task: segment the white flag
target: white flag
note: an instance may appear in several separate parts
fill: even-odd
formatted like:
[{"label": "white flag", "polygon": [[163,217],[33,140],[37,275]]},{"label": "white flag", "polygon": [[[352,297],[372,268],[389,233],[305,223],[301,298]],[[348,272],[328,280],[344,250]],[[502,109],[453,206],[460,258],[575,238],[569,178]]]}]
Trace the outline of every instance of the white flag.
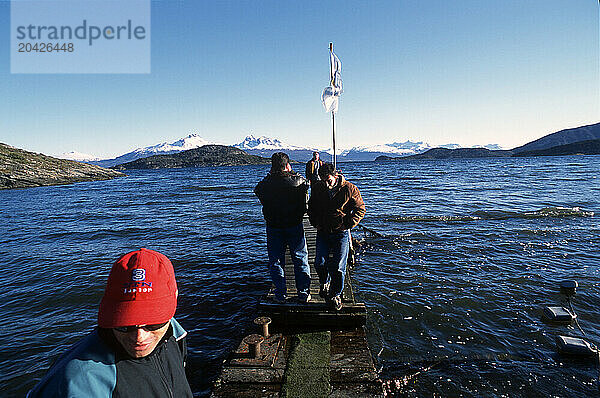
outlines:
[{"label": "white flag", "polygon": [[336,113],[338,111],[339,97],[343,91],[341,75],[341,63],[338,57],[332,52],[330,52],[330,62],[331,78],[330,85],[323,90],[321,99],[326,112],[332,112]]},{"label": "white flag", "polygon": [[330,52],[330,62],[332,74],[332,79],[330,85],[334,88],[336,93],[340,94],[343,92],[341,74],[341,63],[338,57],[332,52]]}]

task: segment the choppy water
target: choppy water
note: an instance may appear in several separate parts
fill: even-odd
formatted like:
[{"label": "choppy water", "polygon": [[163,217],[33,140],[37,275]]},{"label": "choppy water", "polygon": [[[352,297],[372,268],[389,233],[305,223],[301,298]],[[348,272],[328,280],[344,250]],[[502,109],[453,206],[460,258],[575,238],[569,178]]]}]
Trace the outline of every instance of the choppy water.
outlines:
[{"label": "choppy water", "polygon": [[[582,326],[591,340],[600,341],[600,320],[598,314],[600,275],[600,157],[568,157],[405,162],[400,164],[355,163],[341,165],[346,176],[360,188],[368,208],[364,224],[385,236],[367,239],[353,275],[358,298],[367,304],[369,342],[383,378],[401,386],[403,393],[412,396],[597,396],[597,370],[593,364],[561,360],[555,353],[555,334],[576,334],[575,328],[544,325],[540,320],[542,306],[563,303],[556,282],[566,278],[579,280],[580,288],[574,302]],[[129,177],[110,181],[0,192],[0,255],[3,271],[0,275],[0,395],[21,396],[40,378],[56,356],[94,327],[98,305],[111,264],[119,255],[142,246],[161,251],[173,260],[179,282],[180,296],[177,318],[190,333],[190,383],[198,396],[206,396],[224,358],[250,328],[259,298],[268,289],[264,229],[259,206],[251,191],[267,169],[255,166],[166,170],[132,171]]]}]

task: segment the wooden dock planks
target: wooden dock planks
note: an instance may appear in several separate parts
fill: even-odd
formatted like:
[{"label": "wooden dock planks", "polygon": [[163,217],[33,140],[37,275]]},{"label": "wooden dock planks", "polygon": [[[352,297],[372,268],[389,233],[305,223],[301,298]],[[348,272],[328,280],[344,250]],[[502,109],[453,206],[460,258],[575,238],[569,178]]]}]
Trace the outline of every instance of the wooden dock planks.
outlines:
[{"label": "wooden dock planks", "polygon": [[316,247],[316,229],[310,225],[306,217],[303,223],[307,242],[311,279],[310,293],[312,297],[310,303],[300,303],[297,299],[297,290],[295,284],[293,265],[289,251],[286,252],[285,266],[284,268],[288,298],[285,303],[275,303],[272,287],[269,292],[259,303],[258,308],[260,313],[272,318],[274,322],[282,327],[300,325],[310,327],[320,327],[326,329],[333,327],[340,327],[349,328],[363,326],[366,321],[366,308],[364,304],[355,301],[349,273],[351,266],[347,266],[347,270],[342,298],[343,307],[341,311],[336,311],[326,304],[325,300],[319,296],[319,280],[314,267],[314,263]]}]

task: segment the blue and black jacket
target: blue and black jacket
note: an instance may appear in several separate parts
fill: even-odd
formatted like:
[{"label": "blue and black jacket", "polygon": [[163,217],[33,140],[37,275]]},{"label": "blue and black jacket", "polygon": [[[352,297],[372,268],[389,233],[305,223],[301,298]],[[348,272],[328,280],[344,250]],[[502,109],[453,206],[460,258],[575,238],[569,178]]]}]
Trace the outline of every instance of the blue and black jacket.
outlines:
[{"label": "blue and black jacket", "polygon": [[186,378],[184,366],[187,349],[185,343],[186,332],[177,321],[173,318],[169,329],[161,341],[150,355],[139,359],[129,357],[114,337],[111,330],[98,328],[76,344],[52,366],[45,377],[28,393],[27,398],[47,397],[192,397],[192,393]]}]

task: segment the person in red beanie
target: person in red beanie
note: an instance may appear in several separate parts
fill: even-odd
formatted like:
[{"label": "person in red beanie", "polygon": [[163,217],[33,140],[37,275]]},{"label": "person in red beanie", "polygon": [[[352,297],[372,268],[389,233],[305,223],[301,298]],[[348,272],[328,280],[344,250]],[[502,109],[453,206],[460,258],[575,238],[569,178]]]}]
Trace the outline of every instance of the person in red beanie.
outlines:
[{"label": "person in red beanie", "polygon": [[56,397],[60,396],[87,397],[193,397],[185,373],[186,344],[185,339],[187,333],[173,317],[176,309],[178,292],[173,266],[167,257],[155,251],[142,248],[124,255],[112,266],[98,313],[98,327],[56,361],[42,380],[28,393],[27,397]]}]

